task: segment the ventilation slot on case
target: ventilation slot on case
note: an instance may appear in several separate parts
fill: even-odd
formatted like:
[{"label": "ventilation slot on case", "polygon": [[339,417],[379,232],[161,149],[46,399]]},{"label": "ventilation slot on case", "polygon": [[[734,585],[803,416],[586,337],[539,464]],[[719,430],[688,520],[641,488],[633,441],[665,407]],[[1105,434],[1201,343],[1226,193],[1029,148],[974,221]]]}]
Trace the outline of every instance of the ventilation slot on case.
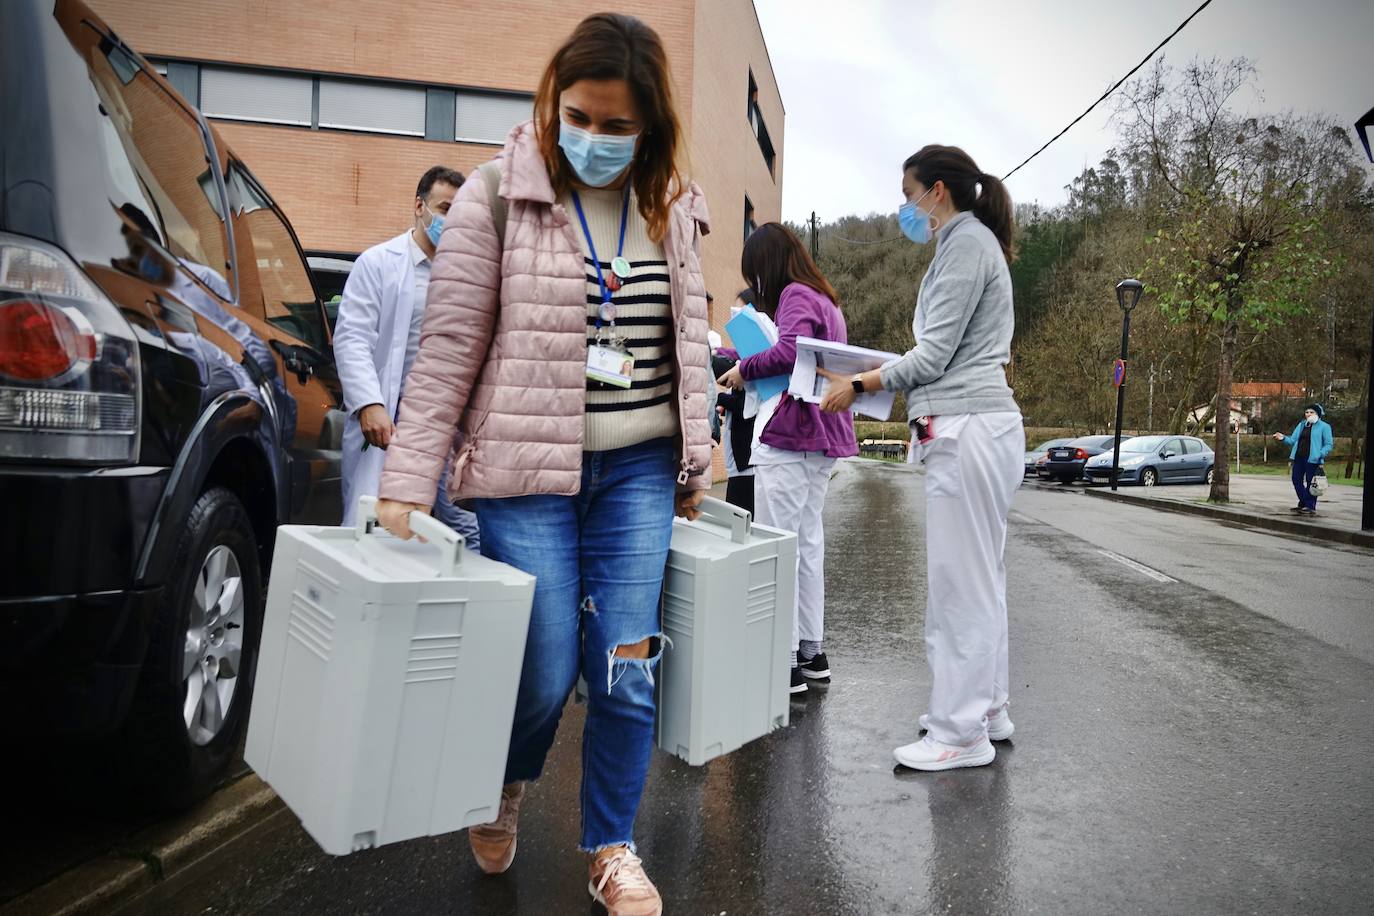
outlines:
[{"label": "ventilation slot on case", "polygon": [[411,640],[406,669],[405,683],[419,683],[431,681],[452,680],[455,676],[462,635],[454,633],[434,636],[417,636]]},{"label": "ventilation slot on case", "polygon": [[665,632],[689,637],[693,634],[694,618],[694,607],[691,599],[671,594],[665,593],[663,603],[662,625]]},{"label": "ventilation slot on case", "polygon": [[323,661],[328,661],[332,653],[334,626],[334,617],[322,608],[312,603],[306,596],[296,591],[293,595],[288,624],[288,634]]},{"label": "ventilation slot on case", "polygon": [[761,586],[757,586],[749,590],[746,608],[746,623],[750,624],[765,620],[771,619],[776,611],[776,583],[771,583]]}]

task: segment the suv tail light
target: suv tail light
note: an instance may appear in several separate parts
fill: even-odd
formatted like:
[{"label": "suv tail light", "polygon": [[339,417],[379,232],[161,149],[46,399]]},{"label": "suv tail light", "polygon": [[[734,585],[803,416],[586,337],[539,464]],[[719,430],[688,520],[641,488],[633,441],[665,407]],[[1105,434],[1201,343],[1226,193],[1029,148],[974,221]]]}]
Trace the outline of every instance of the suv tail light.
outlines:
[{"label": "suv tail light", "polygon": [[128,463],[138,455],[140,368],[136,338],[118,310],[62,250],[35,240],[0,233],[0,459],[43,459],[67,462]]},{"label": "suv tail light", "polygon": [[79,364],[91,362],[98,354],[98,341],[80,313],[70,314],[57,307],[40,302],[17,299],[0,302],[0,374],[21,381],[44,381],[63,375]]}]

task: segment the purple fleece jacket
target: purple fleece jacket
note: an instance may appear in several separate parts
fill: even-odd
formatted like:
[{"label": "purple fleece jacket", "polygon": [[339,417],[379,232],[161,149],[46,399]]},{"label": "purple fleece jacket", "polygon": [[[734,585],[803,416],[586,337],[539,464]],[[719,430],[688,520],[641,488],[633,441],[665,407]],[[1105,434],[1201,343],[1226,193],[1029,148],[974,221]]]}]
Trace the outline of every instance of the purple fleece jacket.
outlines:
[{"label": "purple fleece jacket", "polygon": [[[779,341],[769,349],[740,361],[740,374],[747,381],[792,373],[796,358],[796,338],[807,337],[847,344],[847,331],[842,312],[828,297],[800,283],[791,283],[783,290],[775,320],[779,333]],[[784,393],[781,403],[760,437],[761,442],[773,447],[792,451],[823,452],[832,459],[858,455],[852,415],[823,413],[818,406],[793,398]]]}]

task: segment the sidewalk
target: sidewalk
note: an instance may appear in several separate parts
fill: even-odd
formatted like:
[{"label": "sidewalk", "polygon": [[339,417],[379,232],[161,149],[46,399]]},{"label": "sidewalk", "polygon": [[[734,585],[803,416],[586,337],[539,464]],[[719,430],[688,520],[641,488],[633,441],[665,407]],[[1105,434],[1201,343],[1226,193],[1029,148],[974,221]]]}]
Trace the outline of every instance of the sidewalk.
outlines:
[{"label": "sidewalk", "polygon": [[1195,485],[1159,485],[1154,487],[1124,486],[1114,493],[1105,487],[1087,489],[1090,495],[1122,502],[1147,504],[1154,508],[1206,516],[1219,520],[1365,547],[1374,547],[1374,532],[1361,532],[1362,487],[1334,484],[1319,500],[1316,516],[1298,516],[1289,511],[1297,503],[1290,478],[1273,475],[1238,475],[1233,473],[1230,482],[1231,502],[1225,506],[1206,503],[1208,487]]}]

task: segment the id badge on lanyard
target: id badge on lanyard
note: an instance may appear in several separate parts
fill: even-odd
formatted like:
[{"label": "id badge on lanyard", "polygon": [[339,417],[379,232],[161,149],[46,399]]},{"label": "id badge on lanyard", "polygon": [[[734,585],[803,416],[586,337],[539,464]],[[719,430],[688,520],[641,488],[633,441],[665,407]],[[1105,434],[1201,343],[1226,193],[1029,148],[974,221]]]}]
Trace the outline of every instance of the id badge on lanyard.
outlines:
[{"label": "id badge on lanyard", "polygon": [[[572,195],[588,244],[601,291],[602,301],[599,307],[596,324],[597,332],[594,342],[588,346],[586,373],[588,379],[623,389],[632,388],[635,358],[616,331],[615,324],[616,310],[611,298],[613,292],[619,290],[623,282],[630,274],[630,263],[622,256],[629,198],[627,189],[622,205],[619,246],[612,264],[612,277],[609,283],[603,275],[592,238],[576,190]],[[609,326],[603,329],[603,322]]]},{"label": "id badge on lanyard", "polygon": [[588,347],[586,374],[588,379],[625,389],[631,388],[635,359],[621,339],[615,337],[605,338],[598,336],[597,341]]}]

